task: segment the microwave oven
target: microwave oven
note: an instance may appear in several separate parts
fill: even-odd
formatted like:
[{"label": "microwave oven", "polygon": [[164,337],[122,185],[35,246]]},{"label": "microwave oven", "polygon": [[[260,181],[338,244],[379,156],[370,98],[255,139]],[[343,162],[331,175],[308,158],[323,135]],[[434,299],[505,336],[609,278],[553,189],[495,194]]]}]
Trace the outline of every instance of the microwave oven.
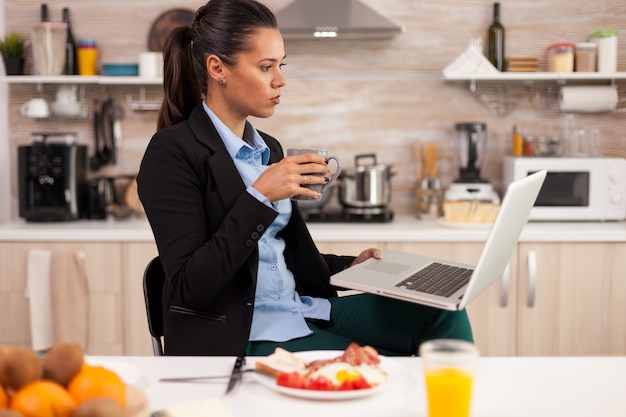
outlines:
[{"label": "microwave oven", "polygon": [[537,171],[547,169],[547,175],[528,220],[547,221],[618,221],[626,219],[626,158],[554,158],[532,157],[514,157],[506,156],[503,163],[503,184],[505,192],[510,183]]}]

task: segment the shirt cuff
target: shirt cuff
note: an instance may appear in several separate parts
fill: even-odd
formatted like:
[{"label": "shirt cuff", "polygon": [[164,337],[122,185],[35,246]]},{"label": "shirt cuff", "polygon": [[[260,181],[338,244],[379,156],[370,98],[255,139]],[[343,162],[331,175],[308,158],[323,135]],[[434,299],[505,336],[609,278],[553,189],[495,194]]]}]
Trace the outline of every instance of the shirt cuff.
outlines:
[{"label": "shirt cuff", "polygon": [[267,206],[275,210],[276,210],[276,207],[271,203],[267,197],[266,197],[252,186],[247,187],[247,192],[261,202]]}]

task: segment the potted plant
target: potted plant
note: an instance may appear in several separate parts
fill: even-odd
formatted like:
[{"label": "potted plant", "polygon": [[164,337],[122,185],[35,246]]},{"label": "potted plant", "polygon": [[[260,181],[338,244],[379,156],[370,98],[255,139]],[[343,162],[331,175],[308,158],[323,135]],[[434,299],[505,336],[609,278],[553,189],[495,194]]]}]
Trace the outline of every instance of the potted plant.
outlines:
[{"label": "potted plant", "polygon": [[2,40],[0,40],[0,53],[3,57],[6,73],[8,75],[19,75],[23,74],[24,64],[24,59],[25,39],[20,35],[15,33],[11,33]]}]

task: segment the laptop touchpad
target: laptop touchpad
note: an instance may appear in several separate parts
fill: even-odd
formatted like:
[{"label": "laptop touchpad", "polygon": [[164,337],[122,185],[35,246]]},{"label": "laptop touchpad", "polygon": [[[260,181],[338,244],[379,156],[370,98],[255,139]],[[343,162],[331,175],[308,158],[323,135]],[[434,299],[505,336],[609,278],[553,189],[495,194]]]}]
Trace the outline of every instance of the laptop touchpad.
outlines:
[{"label": "laptop touchpad", "polygon": [[373,271],[381,272],[393,275],[396,275],[404,271],[409,268],[409,266],[380,260],[381,261],[372,262],[365,266],[364,265],[364,269],[375,270]]}]

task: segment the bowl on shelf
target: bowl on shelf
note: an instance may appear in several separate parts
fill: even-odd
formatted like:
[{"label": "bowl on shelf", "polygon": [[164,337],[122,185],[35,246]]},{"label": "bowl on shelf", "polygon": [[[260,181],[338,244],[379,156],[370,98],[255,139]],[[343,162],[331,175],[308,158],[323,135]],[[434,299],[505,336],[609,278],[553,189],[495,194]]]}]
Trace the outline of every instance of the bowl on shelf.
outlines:
[{"label": "bowl on shelf", "polygon": [[117,64],[115,63],[108,63],[102,65],[102,71],[103,75],[112,76],[138,76],[139,71],[138,64],[122,63]]}]

